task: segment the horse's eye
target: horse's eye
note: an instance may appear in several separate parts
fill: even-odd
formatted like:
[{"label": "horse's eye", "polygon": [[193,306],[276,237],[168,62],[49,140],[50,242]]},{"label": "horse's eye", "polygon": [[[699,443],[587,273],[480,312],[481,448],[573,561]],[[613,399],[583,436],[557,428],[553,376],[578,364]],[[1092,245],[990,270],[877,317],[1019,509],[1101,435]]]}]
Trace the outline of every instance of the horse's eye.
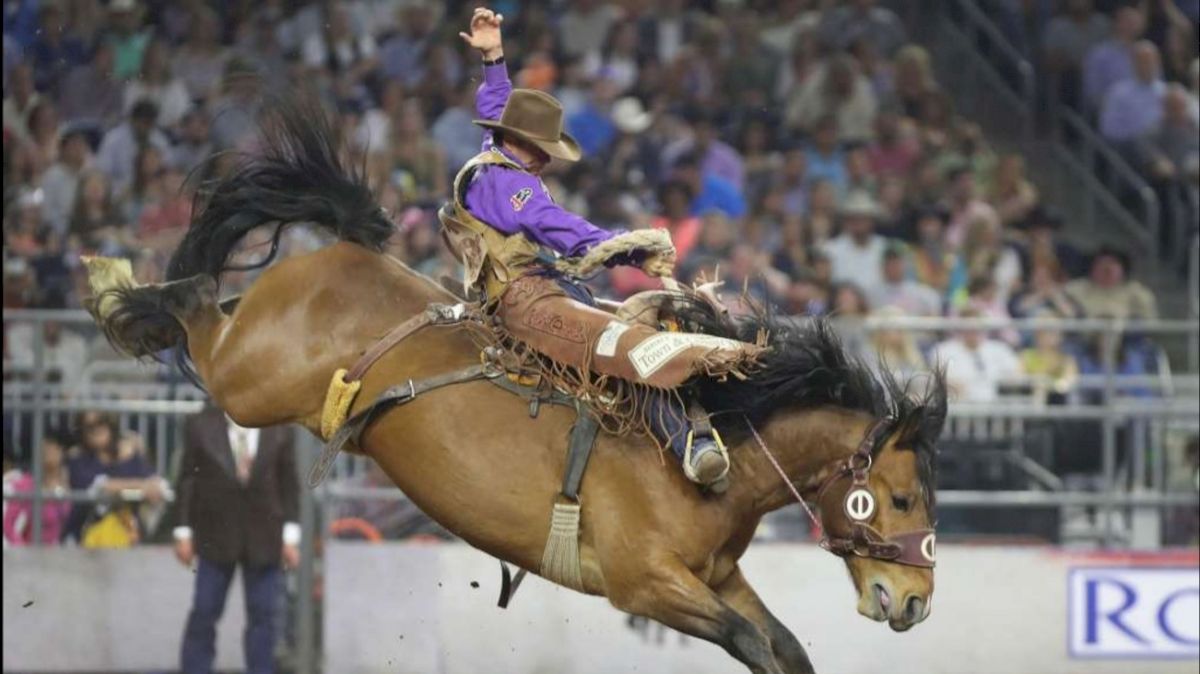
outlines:
[{"label": "horse's eye", "polygon": [[910,501],[906,496],[892,495],[892,503],[894,508],[902,512],[907,512],[910,507]]}]

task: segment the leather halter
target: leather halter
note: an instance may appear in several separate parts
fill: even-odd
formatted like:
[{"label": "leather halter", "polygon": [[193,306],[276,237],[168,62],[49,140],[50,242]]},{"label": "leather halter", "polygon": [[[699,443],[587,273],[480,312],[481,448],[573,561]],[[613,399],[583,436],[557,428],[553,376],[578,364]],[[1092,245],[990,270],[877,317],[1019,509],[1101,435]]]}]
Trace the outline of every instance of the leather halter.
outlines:
[{"label": "leather halter", "polygon": [[[936,562],[935,531],[930,528],[914,530],[887,536],[870,525],[878,509],[876,498],[870,487],[869,474],[872,467],[874,450],[884,433],[892,424],[892,417],[885,417],[875,421],[866,433],[853,454],[839,461],[832,472],[818,486],[816,503],[821,517],[815,514],[775,459],[754,427],[750,427],[755,440],[811,519],[822,531],[820,547],[840,557],[857,556],[923,568],[933,568]],[[842,513],[849,523],[851,533],[847,536],[832,535],[822,521],[827,514],[822,509],[825,495],[834,484],[848,478],[852,481],[842,500]]]}]

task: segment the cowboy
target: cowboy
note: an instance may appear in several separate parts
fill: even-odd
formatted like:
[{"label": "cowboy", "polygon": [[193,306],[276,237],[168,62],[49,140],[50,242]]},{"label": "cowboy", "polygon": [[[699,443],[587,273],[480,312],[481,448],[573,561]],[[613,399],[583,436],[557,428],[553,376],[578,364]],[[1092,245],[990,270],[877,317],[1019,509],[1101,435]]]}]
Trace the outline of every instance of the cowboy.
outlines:
[{"label": "cowboy", "polygon": [[[619,264],[638,266],[650,276],[669,277],[675,264],[675,251],[665,230],[643,230],[621,233],[603,230],[556,204],[539,176],[553,158],[576,162],[582,155],[578,142],[562,130],[563,110],[559,102],[545,92],[512,88],[504,61],[501,32],[503,16],[479,7],[471,18],[470,33],[458,34],[483,55],[483,79],[476,96],[477,124],[485,129],[483,151],[462,168],[454,180],[453,201],[441,214],[446,241],[465,264],[464,288],[481,291],[486,305],[509,334],[556,361],[666,391],[699,374],[719,375],[734,371],[758,354],[756,346],[705,335],[661,332],[648,325],[620,320],[599,308],[577,277]],[[654,414],[658,431],[682,460],[685,474],[700,485],[714,485],[727,474],[728,454],[701,409],[672,410],[665,394],[658,394],[659,404],[672,411]]]}]

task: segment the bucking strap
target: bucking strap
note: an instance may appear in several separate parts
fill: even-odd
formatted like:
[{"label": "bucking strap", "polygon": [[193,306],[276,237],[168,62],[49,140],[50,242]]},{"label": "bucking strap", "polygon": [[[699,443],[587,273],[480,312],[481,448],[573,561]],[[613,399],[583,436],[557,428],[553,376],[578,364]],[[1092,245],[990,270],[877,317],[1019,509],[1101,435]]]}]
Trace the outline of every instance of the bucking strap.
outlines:
[{"label": "bucking strap", "polygon": [[569,438],[568,452],[561,493],[573,502],[578,500],[580,486],[600,426],[597,418],[581,405],[577,409],[577,419],[572,428]]}]

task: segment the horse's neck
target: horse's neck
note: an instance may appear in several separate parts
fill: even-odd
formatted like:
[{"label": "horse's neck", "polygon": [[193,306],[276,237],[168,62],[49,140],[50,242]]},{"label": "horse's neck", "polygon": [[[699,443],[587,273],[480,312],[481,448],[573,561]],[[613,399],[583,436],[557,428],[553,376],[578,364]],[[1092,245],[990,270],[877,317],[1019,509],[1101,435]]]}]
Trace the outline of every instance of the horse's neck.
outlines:
[{"label": "horse's neck", "polygon": [[[794,486],[802,492],[817,486],[839,461],[853,453],[871,421],[867,415],[834,408],[823,408],[778,416],[759,430],[768,451]],[[744,476],[741,480],[751,511],[761,515],[795,503],[795,496],[756,440],[752,437],[734,454]]]}]

